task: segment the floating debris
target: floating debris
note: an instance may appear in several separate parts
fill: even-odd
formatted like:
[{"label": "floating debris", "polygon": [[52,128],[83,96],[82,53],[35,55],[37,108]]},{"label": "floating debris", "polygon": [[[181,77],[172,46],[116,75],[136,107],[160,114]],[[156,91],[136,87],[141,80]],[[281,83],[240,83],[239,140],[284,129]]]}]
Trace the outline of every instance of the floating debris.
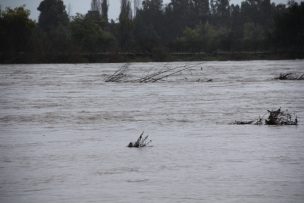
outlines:
[{"label": "floating debris", "polygon": [[[128,65],[125,65],[123,66],[105,80],[105,82],[125,82],[144,83],[154,83],[165,79],[182,72],[186,70],[188,70],[199,65],[196,64],[196,65],[189,66],[183,65],[171,68],[166,68],[168,69],[158,71],[147,75],[138,79],[132,80],[122,80],[128,76],[124,73],[127,71],[128,67]],[[206,82],[212,82],[212,79],[211,79]]]},{"label": "floating debris", "polygon": [[207,83],[212,82],[213,82],[213,79],[209,79],[205,80],[201,79],[198,79],[194,82],[209,82]]},{"label": "floating debris", "polygon": [[180,66],[156,72],[143,77],[139,79],[134,81],[134,82],[145,83],[154,83],[164,79],[181,72],[189,69],[193,67],[191,66],[186,67],[185,65],[182,66]]},{"label": "floating debris", "polygon": [[139,137],[136,142],[130,142],[128,145],[129,148],[139,148],[144,147],[151,143],[152,141],[153,140],[148,140],[149,136],[148,135],[144,138],[142,137],[144,133],[144,130]]},{"label": "floating debris", "polygon": [[243,121],[236,121],[233,123],[231,124],[238,125],[252,125],[250,124],[255,125],[262,125],[263,123],[263,122],[262,118],[259,118],[255,120]]},{"label": "floating debris", "polygon": [[267,119],[263,119],[264,115],[262,118],[260,116],[259,118],[255,120],[243,121],[236,121],[233,123],[231,124],[238,125],[252,125],[250,124],[257,125],[296,125],[298,124],[298,120],[296,115],[294,113],[294,116],[287,111],[289,110],[283,111],[282,111],[280,107],[278,110],[273,111],[267,110],[267,111],[269,115]]},{"label": "floating debris", "polygon": [[265,125],[297,125],[298,121],[296,115],[294,119],[293,117],[287,110],[282,112],[280,107],[278,110],[272,111],[267,110],[269,114],[268,119],[265,120]]},{"label": "floating debris", "polygon": [[236,121],[232,124],[239,125],[247,125],[252,124],[255,122],[252,120],[250,121]]},{"label": "floating debris", "polygon": [[119,82],[125,77],[126,77],[125,71],[126,72],[128,68],[128,64],[126,64],[124,65],[114,73],[108,77],[105,81],[106,82]]},{"label": "floating debris", "polygon": [[296,73],[281,73],[279,77],[275,78],[277,80],[304,80],[304,74]]}]

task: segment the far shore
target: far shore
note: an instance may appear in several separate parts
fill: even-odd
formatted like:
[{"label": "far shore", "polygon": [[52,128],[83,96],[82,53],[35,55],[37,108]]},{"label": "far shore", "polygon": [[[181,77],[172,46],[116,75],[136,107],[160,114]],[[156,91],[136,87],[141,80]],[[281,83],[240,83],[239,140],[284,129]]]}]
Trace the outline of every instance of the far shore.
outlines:
[{"label": "far shore", "polygon": [[186,61],[228,61],[232,60],[235,61],[258,60],[281,60],[304,59],[304,52],[287,52],[283,51],[273,52],[264,51],[248,52],[225,52],[219,51],[217,52],[208,53],[204,52],[198,52],[194,53],[190,52],[174,52],[170,53],[162,52],[147,53],[125,52],[113,52],[91,53],[82,53],[72,54],[68,53],[52,54],[41,56],[25,53],[20,53],[13,56],[9,56],[9,54],[4,53],[0,54],[0,64],[21,64],[62,63],[110,63],[133,62],[163,62]]}]

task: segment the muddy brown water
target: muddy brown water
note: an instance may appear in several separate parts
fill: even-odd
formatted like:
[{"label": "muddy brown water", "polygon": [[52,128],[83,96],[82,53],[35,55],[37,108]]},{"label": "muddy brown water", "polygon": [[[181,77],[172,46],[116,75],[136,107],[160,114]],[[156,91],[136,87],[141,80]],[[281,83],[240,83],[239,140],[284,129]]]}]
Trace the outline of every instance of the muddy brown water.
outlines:
[{"label": "muddy brown water", "polygon": [[[126,82],[118,83],[104,83],[106,78],[124,64],[68,64],[46,65],[0,65],[0,203],[81,202],[264,202],[304,202],[304,81],[284,81],[272,80],[281,73],[289,72],[304,73],[304,60],[299,60],[287,61],[201,62],[155,63],[130,63],[125,78],[131,80],[137,79],[161,69],[180,66],[192,66],[189,70],[184,71],[156,83],[143,84]],[[299,126],[241,126],[229,125],[232,121],[254,119],[265,114],[267,109],[275,109],[280,107],[298,115]],[[125,146],[130,142],[136,140],[141,131],[150,136],[152,143],[150,147],[138,149],[130,149]]]}]

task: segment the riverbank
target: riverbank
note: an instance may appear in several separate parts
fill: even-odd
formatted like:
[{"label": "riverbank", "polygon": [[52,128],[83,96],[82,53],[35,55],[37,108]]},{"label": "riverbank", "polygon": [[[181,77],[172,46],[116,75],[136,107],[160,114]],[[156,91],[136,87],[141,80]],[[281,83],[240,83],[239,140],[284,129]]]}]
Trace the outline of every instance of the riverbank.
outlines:
[{"label": "riverbank", "polygon": [[41,56],[35,55],[33,54],[21,53],[14,55],[10,55],[5,53],[0,55],[0,64],[30,64],[53,63],[107,63],[130,62],[161,62],[184,61],[228,61],[232,60],[236,61],[257,60],[276,60],[299,59],[304,59],[304,52],[266,52],[260,51],[258,52],[215,52],[211,53],[201,52],[197,53],[185,52],[174,52],[170,53],[162,52],[147,53],[125,52],[114,52],[92,53],[71,54],[69,53],[56,54],[52,54]]}]

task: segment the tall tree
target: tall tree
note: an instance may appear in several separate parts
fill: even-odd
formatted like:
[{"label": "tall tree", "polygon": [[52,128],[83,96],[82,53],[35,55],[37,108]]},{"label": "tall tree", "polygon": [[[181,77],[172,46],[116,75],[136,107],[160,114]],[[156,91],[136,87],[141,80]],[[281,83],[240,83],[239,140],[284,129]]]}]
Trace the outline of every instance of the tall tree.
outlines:
[{"label": "tall tree", "polygon": [[92,18],[88,18],[82,15],[78,14],[73,18],[73,20],[70,25],[73,44],[78,46],[81,50],[81,51],[90,52],[96,52],[107,51],[111,50],[116,47],[115,46],[115,40],[114,36],[110,33],[104,30],[100,24]]},{"label": "tall tree", "polygon": [[231,33],[230,36],[231,46],[233,50],[235,50],[240,49],[242,44],[241,41],[243,37],[243,19],[241,15],[241,10],[239,5],[234,5],[233,3],[230,7],[231,16],[230,19],[231,23],[230,24]]},{"label": "tall tree", "polygon": [[160,21],[163,15],[162,9],[163,3],[163,1],[161,0],[147,0],[143,1],[142,17],[144,17],[147,24],[153,24],[153,26],[156,26],[161,23]]},{"label": "tall tree", "polygon": [[230,11],[229,0],[217,0],[217,12],[216,12],[218,16],[226,18],[229,17],[230,13]]},{"label": "tall tree", "polygon": [[120,44],[121,48],[125,50],[129,47],[132,40],[132,15],[131,2],[128,0],[121,0],[121,9],[119,17],[119,34],[118,32]]},{"label": "tall tree", "polygon": [[137,14],[137,12],[140,8],[141,0],[134,0],[134,16],[138,15]]},{"label": "tall tree", "polygon": [[120,22],[126,20],[131,20],[132,18],[132,13],[131,4],[130,0],[121,0],[121,8],[120,12],[119,19]]},{"label": "tall tree", "polygon": [[212,23],[218,26],[225,26],[225,27],[229,26],[230,14],[230,9],[229,0],[212,0],[211,2],[211,6],[212,14],[211,19]]},{"label": "tall tree", "polygon": [[100,11],[100,7],[101,5],[100,0],[92,0],[91,3],[91,11],[101,12]]},{"label": "tall tree", "polygon": [[71,45],[71,39],[69,25],[69,20],[68,15],[65,9],[65,6],[62,0],[43,0],[37,9],[41,12],[39,17],[38,26],[41,32],[40,36],[45,36],[45,40],[41,42],[40,48],[44,46],[48,48],[47,52],[53,54],[69,52]]},{"label": "tall tree", "polygon": [[47,32],[61,25],[67,25],[69,21],[68,15],[66,11],[65,6],[62,0],[43,0],[40,4],[37,10],[41,12],[39,16],[38,24],[40,28]]},{"label": "tall tree", "polygon": [[275,25],[274,34],[274,44],[283,50],[287,50],[285,49],[288,48],[291,50],[302,51],[303,53],[304,49],[304,1],[299,4],[295,2],[289,2],[289,7],[286,9],[279,8],[283,10],[275,16]]},{"label": "tall tree", "polygon": [[107,1],[108,0],[103,0],[101,5],[102,17],[106,22],[107,24],[108,20],[108,9],[109,5]]},{"label": "tall tree", "polygon": [[134,34],[136,38],[137,44],[145,51],[151,52],[153,48],[161,46],[160,45],[160,43],[163,43],[161,36],[165,33],[163,20],[162,1],[163,0],[146,0],[144,1],[143,2],[143,6],[141,10],[138,10],[137,15],[135,19],[135,25]]},{"label": "tall tree", "polygon": [[196,14],[200,21],[200,24],[202,21],[206,21],[206,20],[210,12],[209,9],[209,0],[193,0],[194,7]]},{"label": "tall tree", "polygon": [[183,30],[187,27],[194,27],[197,23],[198,18],[195,17],[195,13],[193,8],[193,2],[188,0],[172,0],[168,5],[166,9],[166,15],[168,28],[167,31],[171,36],[171,38],[175,38],[182,34]]},{"label": "tall tree", "polygon": [[0,52],[8,54],[13,54],[17,52],[29,52],[29,43],[33,29],[35,28],[35,23],[29,19],[30,11],[25,9],[24,7],[18,7],[14,9],[7,8],[5,11],[0,11]]}]

